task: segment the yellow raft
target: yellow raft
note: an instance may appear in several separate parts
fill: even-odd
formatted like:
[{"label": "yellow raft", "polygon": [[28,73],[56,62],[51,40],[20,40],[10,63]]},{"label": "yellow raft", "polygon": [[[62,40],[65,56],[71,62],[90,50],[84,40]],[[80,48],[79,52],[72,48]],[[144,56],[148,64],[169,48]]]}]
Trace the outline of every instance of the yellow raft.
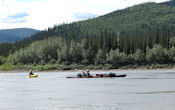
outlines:
[{"label": "yellow raft", "polygon": [[27,78],[37,78],[39,76],[37,75],[31,75],[27,76]]}]

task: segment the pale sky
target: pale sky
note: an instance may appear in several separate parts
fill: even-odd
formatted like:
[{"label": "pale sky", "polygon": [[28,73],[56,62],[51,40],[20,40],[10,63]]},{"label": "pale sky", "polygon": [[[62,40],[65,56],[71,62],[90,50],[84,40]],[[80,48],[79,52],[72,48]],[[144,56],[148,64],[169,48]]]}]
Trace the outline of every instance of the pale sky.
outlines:
[{"label": "pale sky", "polygon": [[86,19],[95,17],[106,14],[110,12],[114,11],[138,4],[148,2],[156,2],[158,3],[163,2],[168,0],[0,0],[0,29],[21,28],[25,27],[28,28],[32,28],[41,30],[46,29],[49,27],[53,27],[55,25],[63,23],[69,23],[75,21],[84,20]]}]

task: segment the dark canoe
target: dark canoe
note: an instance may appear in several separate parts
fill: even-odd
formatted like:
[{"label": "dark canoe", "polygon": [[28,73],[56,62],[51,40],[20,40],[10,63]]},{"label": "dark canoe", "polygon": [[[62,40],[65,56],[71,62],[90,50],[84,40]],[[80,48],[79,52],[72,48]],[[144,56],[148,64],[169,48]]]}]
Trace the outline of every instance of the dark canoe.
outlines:
[{"label": "dark canoe", "polygon": [[84,77],[71,76],[66,77],[68,78],[106,78],[119,77],[126,77],[128,75],[124,74],[118,74],[120,75],[110,76],[96,76]]}]

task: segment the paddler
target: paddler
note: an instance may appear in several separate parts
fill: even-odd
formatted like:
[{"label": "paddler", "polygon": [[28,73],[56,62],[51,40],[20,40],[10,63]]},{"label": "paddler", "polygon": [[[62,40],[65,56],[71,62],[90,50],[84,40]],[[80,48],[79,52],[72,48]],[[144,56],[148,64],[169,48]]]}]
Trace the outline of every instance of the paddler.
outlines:
[{"label": "paddler", "polygon": [[32,75],[34,75],[32,71],[32,69],[30,69],[29,72],[29,76]]},{"label": "paddler", "polygon": [[85,72],[83,71],[82,70],[82,74],[85,78],[87,76]]},{"label": "paddler", "polygon": [[87,69],[87,76],[90,77],[89,69]]}]

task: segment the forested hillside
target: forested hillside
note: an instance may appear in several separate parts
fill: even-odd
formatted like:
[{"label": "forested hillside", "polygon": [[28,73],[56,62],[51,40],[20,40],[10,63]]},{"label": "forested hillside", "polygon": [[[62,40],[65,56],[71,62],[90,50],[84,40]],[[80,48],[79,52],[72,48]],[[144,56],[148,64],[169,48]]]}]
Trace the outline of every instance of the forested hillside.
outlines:
[{"label": "forested hillside", "polygon": [[[44,31],[39,32],[29,38],[25,38],[24,40],[12,44],[10,43],[4,43],[0,45],[1,56],[9,57],[8,61],[12,62],[15,65],[47,65],[51,65],[55,68],[60,67],[57,65],[77,65],[86,66],[95,65],[100,68],[108,67],[108,69],[113,68],[119,68],[124,66],[133,65],[146,65],[159,64],[163,65],[166,64],[170,65],[174,65],[175,61],[175,11],[174,0],[173,1],[162,3],[147,3],[138,5],[121,10],[110,13],[106,15],[91,19],[88,20],[55,26]],[[2,64],[6,62],[2,59]]]},{"label": "forested hillside", "polygon": [[57,36],[68,37],[73,34],[77,37],[75,38],[80,38],[84,36],[88,33],[90,37],[98,37],[101,31],[106,29],[108,32],[113,33],[120,33],[121,36],[143,36],[148,33],[152,35],[155,35],[156,29],[156,25],[159,24],[161,29],[163,28],[163,24],[164,24],[168,27],[169,31],[173,33],[175,29],[175,6],[169,4],[174,4],[175,0],[170,2],[162,3],[148,3],[142,4],[127,8],[126,9],[113,12],[106,15],[91,19],[83,21],[66,24],[59,25],[54,27],[35,35],[31,38],[29,39],[35,40],[42,39],[46,37],[53,36]]}]

